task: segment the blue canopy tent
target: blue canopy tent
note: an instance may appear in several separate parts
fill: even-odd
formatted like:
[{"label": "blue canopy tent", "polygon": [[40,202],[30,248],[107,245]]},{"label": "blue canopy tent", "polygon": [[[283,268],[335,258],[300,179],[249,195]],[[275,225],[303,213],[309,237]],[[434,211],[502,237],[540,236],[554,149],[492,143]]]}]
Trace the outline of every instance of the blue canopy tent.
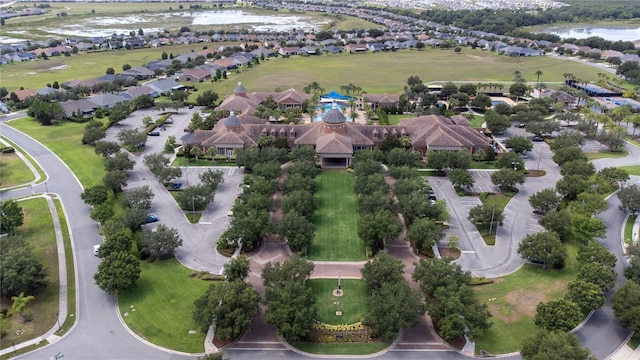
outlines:
[{"label": "blue canopy tent", "polygon": [[332,90],[331,92],[327,94],[321,95],[321,98],[327,99],[344,100],[348,100],[352,99],[352,97],[343,95],[336,92]]}]

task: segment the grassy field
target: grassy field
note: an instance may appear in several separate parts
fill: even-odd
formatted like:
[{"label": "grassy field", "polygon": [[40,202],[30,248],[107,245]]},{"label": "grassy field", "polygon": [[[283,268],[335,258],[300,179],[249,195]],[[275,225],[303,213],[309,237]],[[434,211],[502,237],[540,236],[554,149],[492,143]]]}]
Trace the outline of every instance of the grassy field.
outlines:
[{"label": "grassy field", "polygon": [[577,256],[577,245],[567,245],[569,255],[567,259],[565,268],[561,270],[542,270],[541,266],[535,265],[526,265],[517,271],[507,276],[495,279],[496,283],[475,287],[476,294],[481,302],[487,304],[492,315],[493,326],[481,337],[476,342],[476,351],[485,350],[493,354],[500,354],[518,351],[523,339],[537,330],[533,320],[538,303],[554,299],[563,296],[566,291],[566,285],[575,278],[578,270]]},{"label": "grassy field", "polygon": [[[190,316],[194,308],[193,302],[205,293],[212,282],[205,281],[188,277],[193,272],[184,267],[175,259],[169,259],[152,263],[140,262],[142,273],[134,288],[119,295],[118,302],[121,315],[129,328],[142,337],[154,344],[175,350],[192,353],[203,352],[204,340],[206,334],[201,332]],[[195,330],[195,334],[189,334],[190,330]]]},{"label": "grassy field", "polygon": [[632,166],[624,166],[618,167],[625,170],[629,172],[630,175],[635,175],[640,176],[640,165],[636,165]]},{"label": "grassy field", "polygon": [[406,115],[400,114],[402,115],[389,115],[388,118],[390,124],[393,125],[398,125],[401,119],[406,118],[415,117],[415,115]]},{"label": "grassy field", "polygon": [[633,226],[637,217],[637,215],[630,215],[627,219],[624,230],[624,240],[626,244],[631,245],[632,245],[633,239]]},{"label": "grassy field", "polygon": [[294,343],[293,346],[298,349],[309,353],[323,355],[353,355],[372,354],[383,350],[388,347],[391,343],[381,342],[373,342],[371,343],[326,343],[322,344],[318,343]]},{"label": "grassy field", "polygon": [[105,160],[94,153],[93,147],[82,145],[81,140],[84,130],[84,124],[80,124],[68,122],[64,122],[56,126],[42,126],[31,118],[27,117],[22,119],[11,121],[8,125],[29,135],[39,141],[51,150],[65,162],[76,176],[84,187],[89,187],[102,183],[102,179],[105,173],[104,168]]},{"label": "grassy field", "polygon": [[313,220],[317,230],[316,235],[308,249],[308,259],[313,260],[342,261],[366,260],[364,244],[357,234],[357,217],[356,196],[353,189],[354,185],[354,177],[346,172],[329,171],[320,173],[316,179],[319,188],[315,195],[318,207]]},{"label": "grassy field", "polygon": [[[52,219],[45,199],[37,198],[19,202],[19,206],[23,208],[24,216],[24,224],[16,230],[16,234],[26,240],[30,247],[34,256],[48,269],[49,274],[48,279],[49,283],[47,287],[33,294],[25,295],[34,295],[36,299],[28,304],[27,312],[33,314],[33,321],[25,323],[19,323],[19,314],[13,314],[9,317],[3,318],[0,323],[0,328],[7,331],[7,336],[3,337],[0,348],[4,349],[11,347],[13,342],[17,344],[43,334],[54,326],[57,315],[59,299],[59,287],[58,264],[56,241]],[[11,309],[12,302],[10,298],[0,298],[1,307]],[[18,335],[16,331],[25,331]]]},{"label": "grassy field", "polygon": [[[361,321],[365,314],[366,304],[368,297],[364,282],[360,280],[348,279],[341,280],[341,287],[343,290],[343,297],[333,297],[333,290],[337,288],[338,279],[314,279],[306,282],[307,286],[311,288],[316,296],[318,309],[317,320],[324,323],[333,325],[346,324],[352,324]],[[336,316],[336,312],[338,308],[337,301],[340,301],[340,308],[342,312],[342,316]]]},{"label": "grassy field", "polygon": [[35,179],[34,175],[23,160],[15,153],[10,153],[8,154],[0,154],[0,187],[4,188],[29,183]]},{"label": "grassy field", "polygon": [[[369,93],[401,93],[409,75],[417,75],[424,81],[475,81],[482,82],[511,81],[515,70],[519,70],[525,78],[534,79],[535,70],[544,71],[543,82],[563,81],[562,74],[568,72],[587,80],[597,80],[598,68],[569,61],[564,61],[548,57],[524,58],[502,56],[494,53],[465,48],[461,54],[454,55],[452,50],[429,49],[422,51],[408,50],[391,53],[346,54],[309,57],[274,58],[263,61],[258,65],[239,73],[231,72],[227,80],[199,83],[195,85],[200,91],[212,89],[222,97],[231,93],[238,81],[242,81],[248,91],[273,91],[277,88],[283,89],[292,88],[301,89],[315,80],[327,91],[333,89],[339,91],[341,85],[353,83]],[[32,89],[39,89],[54,81],[62,82],[74,79],[88,79],[104,75],[106,68],[113,67],[118,72],[125,63],[135,66],[140,66],[152,60],[160,59],[162,52],[177,54],[201,50],[204,44],[190,44],[156,49],[118,50],[105,53],[90,53],[8,65],[0,73],[0,81],[10,92],[22,86]],[[392,69],[395,71],[378,71],[378,69]],[[191,100],[195,99],[198,93],[194,93]],[[224,44],[214,43],[219,46]]]},{"label": "grassy field", "polygon": [[605,158],[622,158],[628,156],[628,151],[624,149],[619,150],[621,151],[601,151],[597,152],[585,153],[586,156],[588,160],[591,160]]}]

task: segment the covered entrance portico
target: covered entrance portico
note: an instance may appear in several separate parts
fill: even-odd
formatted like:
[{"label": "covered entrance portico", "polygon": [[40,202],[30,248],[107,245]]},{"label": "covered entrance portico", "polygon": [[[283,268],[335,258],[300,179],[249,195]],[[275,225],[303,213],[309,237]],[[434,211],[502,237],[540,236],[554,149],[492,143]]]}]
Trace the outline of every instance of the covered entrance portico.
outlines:
[{"label": "covered entrance portico", "polygon": [[325,154],[320,156],[320,164],[322,168],[340,168],[344,169],[351,165],[351,155],[339,154]]}]

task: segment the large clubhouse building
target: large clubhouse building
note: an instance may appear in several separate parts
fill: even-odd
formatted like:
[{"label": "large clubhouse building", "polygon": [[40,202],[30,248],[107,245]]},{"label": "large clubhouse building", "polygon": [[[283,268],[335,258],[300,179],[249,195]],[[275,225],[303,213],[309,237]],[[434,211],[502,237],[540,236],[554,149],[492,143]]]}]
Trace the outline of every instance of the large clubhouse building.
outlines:
[{"label": "large clubhouse building", "polygon": [[487,150],[491,148],[491,140],[481,132],[471,127],[467,118],[458,115],[450,118],[434,115],[402,119],[398,125],[368,125],[351,122],[335,105],[318,121],[304,124],[281,124],[266,120],[253,115],[257,106],[270,96],[283,106],[290,107],[300,106],[311,96],[292,89],[279,93],[248,93],[240,83],[232,95],[228,96],[217,109],[230,111],[230,116],[217,122],[216,126],[211,130],[198,130],[186,135],[181,139],[184,146],[197,147],[206,152],[213,147],[218,155],[232,157],[238,149],[247,148],[258,144],[258,139],[261,135],[287,139],[290,146],[311,146],[316,150],[322,167],[346,167],[350,165],[355,151],[371,149],[378,146],[389,136],[410,138],[412,150],[416,152],[423,158],[429,150],[446,151],[455,151],[464,149],[472,153],[479,149]]}]

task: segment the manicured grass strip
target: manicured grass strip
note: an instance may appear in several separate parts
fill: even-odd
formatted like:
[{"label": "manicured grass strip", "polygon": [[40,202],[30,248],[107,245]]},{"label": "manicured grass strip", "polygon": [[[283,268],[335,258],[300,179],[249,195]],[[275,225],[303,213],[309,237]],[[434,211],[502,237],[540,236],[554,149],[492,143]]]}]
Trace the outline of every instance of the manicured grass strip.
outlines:
[{"label": "manicured grass strip", "polygon": [[496,205],[495,206],[500,209],[504,209],[512,198],[512,197],[501,194],[493,194],[485,195],[487,194],[482,194],[480,198],[483,203],[492,206]]},{"label": "manicured grass strip", "polygon": [[196,167],[201,166],[237,166],[237,162],[233,161],[219,160],[213,161],[209,159],[199,158],[197,161],[194,159],[189,160],[184,157],[176,157],[171,165],[174,166],[187,167],[192,166]]},{"label": "manicured grass strip", "polygon": [[[9,139],[2,137],[3,141],[10,144],[10,146],[14,147],[16,149],[20,149],[22,153],[23,156],[35,167],[37,172],[41,175],[41,179],[45,179],[46,175],[44,171],[39,165],[28,153],[24,152],[21,148],[11,141]],[[29,172],[31,173],[30,169]]]},{"label": "manicured grass strip", "polygon": [[473,117],[471,121],[471,127],[476,128],[480,128],[484,122],[485,121],[484,116],[473,115]]},{"label": "manicured grass strip", "polygon": [[67,285],[67,316],[56,333],[58,335],[62,335],[73,326],[77,318],[75,315],[76,311],[76,288],[75,279],[74,258],[74,254],[72,250],[71,241],[67,224],[67,220],[64,214],[61,202],[57,199],[53,199],[55,204],[61,226],[64,244],[66,269]]},{"label": "manicured grass strip", "polygon": [[388,347],[392,343],[382,342],[373,342],[369,343],[321,343],[323,344],[315,343],[293,343],[294,347],[307,353],[327,355],[360,355],[376,353],[383,350]]},{"label": "manicured grass strip", "polygon": [[605,158],[622,158],[628,156],[628,151],[624,149],[621,149],[617,151],[601,151],[597,152],[585,153],[586,156],[588,160],[600,159]]},{"label": "manicured grass strip", "polygon": [[624,240],[626,244],[631,245],[632,245],[633,241],[633,226],[637,217],[637,215],[630,215],[627,219],[624,230]]},{"label": "manicured grass strip", "polygon": [[344,261],[351,261],[366,260],[364,244],[357,234],[357,199],[353,188],[355,178],[346,172],[332,171],[321,172],[316,179],[318,189],[315,195],[318,208],[313,219],[316,229],[316,235],[308,249],[308,256],[310,260]]},{"label": "manicured grass strip", "polygon": [[485,350],[493,354],[509,353],[519,350],[522,340],[537,330],[533,320],[537,304],[543,301],[548,301],[563,296],[566,291],[566,285],[575,278],[578,268],[576,257],[578,247],[574,245],[567,245],[569,255],[563,270],[542,270],[541,266],[527,264],[517,271],[504,277],[496,279],[495,283],[474,287],[476,295],[482,303],[487,304],[493,316],[491,320],[493,325],[485,334],[476,340],[476,351]]},{"label": "manicured grass strip", "polygon": [[485,170],[490,169],[497,169],[496,165],[496,161],[471,161],[469,169],[481,169]]},{"label": "manicured grass strip", "polygon": [[[206,334],[201,332],[191,317],[194,306],[194,301],[205,293],[209,286],[214,283],[189,277],[192,271],[184,267],[175,258],[152,263],[140,262],[142,271],[135,287],[119,295],[118,300],[120,313],[129,328],[142,337],[154,344],[175,350],[193,353],[203,352],[204,340]],[[195,330],[195,334],[189,334],[190,330]]]},{"label": "manicured grass strip", "polygon": [[22,184],[27,184],[35,179],[34,175],[24,161],[15,153],[9,153],[5,154],[0,154],[0,187],[4,188]]},{"label": "manicured grass strip", "polygon": [[[307,286],[311,288],[316,296],[318,309],[317,320],[324,323],[333,325],[346,324],[353,324],[361,321],[365,314],[368,297],[364,282],[360,280],[348,279],[341,280],[341,287],[343,291],[343,296],[337,297],[333,297],[333,290],[337,289],[338,279],[313,279],[306,282]],[[340,303],[340,309],[342,312],[342,316],[335,316],[338,309],[338,300]]]},{"label": "manicured grass strip", "polygon": [[81,141],[84,131],[84,124],[80,124],[69,122],[63,122],[59,125],[53,126],[43,126],[30,117],[26,117],[6,124],[29,135],[39,141],[62,159],[76,176],[84,187],[88,187],[100,184],[105,173],[104,167],[105,159],[95,154],[93,147],[82,145]]},{"label": "manicured grass strip", "polygon": [[[48,279],[49,283],[47,287],[32,294],[24,294],[35,296],[35,300],[29,303],[26,312],[33,314],[33,321],[20,324],[18,313],[2,319],[0,323],[0,328],[7,331],[7,336],[2,339],[1,348],[11,347],[13,343],[17,344],[43,334],[55,325],[59,304],[59,287],[58,262],[56,242],[52,219],[45,198],[36,198],[18,202],[19,206],[23,208],[24,216],[24,224],[16,230],[16,235],[26,240],[35,258],[43,264],[49,273]],[[8,298],[0,298],[2,308],[11,308],[12,301]],[[24,329],[23,335],[16,335],[16,330]]]},{"label": "manicured grass strip", "polygon": [[415,115],[407,115],[403,114],[397,115],[393,115],[389,114],[388,117],[389,123],[392,125],[398,125],[401,119],[415,117]]},{"label": "manicured grass strip", "polygon": [[635,165],[631,166],[621,166],[618,168],[628,171],[630,175],[635,175],[640,176],[640,165]]}]

